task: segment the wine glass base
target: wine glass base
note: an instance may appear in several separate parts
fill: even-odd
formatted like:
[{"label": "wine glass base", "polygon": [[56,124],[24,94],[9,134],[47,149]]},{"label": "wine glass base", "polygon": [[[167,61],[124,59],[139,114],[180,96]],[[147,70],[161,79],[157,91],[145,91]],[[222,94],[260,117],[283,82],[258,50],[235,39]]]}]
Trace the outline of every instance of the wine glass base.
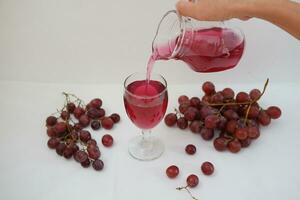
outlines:
[{"label": "wine glass base", "polygon": [[157,159],[158,158],[161,156],[164,151],[164,145],[162,142],[162,141],[155,137],[151,136],[145,139],[144,138],[143,136],[138,136],[130,140],[128,150],[131,156],[136,159],[144,161]]}]

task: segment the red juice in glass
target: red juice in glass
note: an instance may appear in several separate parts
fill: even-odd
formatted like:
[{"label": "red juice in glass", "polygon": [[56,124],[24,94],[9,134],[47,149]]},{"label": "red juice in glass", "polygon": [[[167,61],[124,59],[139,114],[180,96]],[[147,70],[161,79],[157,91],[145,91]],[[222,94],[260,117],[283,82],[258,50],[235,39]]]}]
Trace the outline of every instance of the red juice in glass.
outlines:
[{"label": "red juice in glass", "polygon": [[167,108],[168,98],[166,87],[161,82],[153,80],[138,80],[129,84],[126,88],[127,91],[124,94],[124,103],[127,114],[133,123],[138,127],[144,130],[150,129],[154,127],[162,120]]}]

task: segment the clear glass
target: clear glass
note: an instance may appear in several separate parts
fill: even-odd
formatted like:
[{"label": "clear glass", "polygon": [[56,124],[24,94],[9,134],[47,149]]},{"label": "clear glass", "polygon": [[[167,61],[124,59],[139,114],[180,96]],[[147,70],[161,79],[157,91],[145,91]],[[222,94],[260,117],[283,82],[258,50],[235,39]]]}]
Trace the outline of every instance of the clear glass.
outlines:
[{"label": "clear glass", "polygon": [[[151,74],[150,86],[144,87],[146,83],[146,73],[135,73],[130,75],[125,79],[124,84],[124,94],[123,96],[125,109],[127,114],[130,119],[137,127],[141,129],[142,134],[130,140],[128,149],[131,156],[139,160],[152,160],[157,158],[161,156],[164,151],[164,146],[162,141],[158,137],[151,135],[151,129],[155,127],[163,118],[167,108],[168,98],[167,83],[163,76],[156,74]],[[141,94],[141,89],[146,90],[153,91],[158,90],[154,93]],[[140,92],[134,92],[138,90]]]},{"label": "clear glass", "polygon": [[155,36],[152,43],[152,50],[157,55],[157,59],[167,60],[172,59],[182,60],[189,65],[191,69],[197,72],[209,72],[222,71],[236,66],[243,54],[245,37],[243,33],[239,28],[231,27],[223,22],[213,21],[200,21],[178,15],[177,10],[171,10],[164,15],[159,23]]}]

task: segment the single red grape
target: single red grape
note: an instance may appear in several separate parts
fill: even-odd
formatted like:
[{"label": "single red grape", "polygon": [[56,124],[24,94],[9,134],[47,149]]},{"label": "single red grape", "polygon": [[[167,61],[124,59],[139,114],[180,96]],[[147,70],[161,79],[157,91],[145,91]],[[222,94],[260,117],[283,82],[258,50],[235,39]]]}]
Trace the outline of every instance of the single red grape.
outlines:
[{"label": "single red grape", "polygon": [[166,170],[166,175],[170,178],[174,178],[178,176],[179,172],[179,168],[177,166],[173,165],[169,166]]},{"label": "single red grape", "polygon": [[177,117],[176,114],[172,113],[170,113],[166,115],[164,119],[165,124],[170,127],[175,125],[177,121]]},{"label": "single red grape", "polygon": [[74,149],[72,147],[68,147],[68,146],[64,149],[63,154],[63,155],[66,159],[70,159],[72,156],[74,152]]},{"label": "single red grape", "polygon": [[66,147],[67,146],[63,143],[59,143],[56,147],[56,153],[61,156],[62,156],[64,151]]},{"label": "single red grape", "polygon": [[222,94],[225,100],[233,99],[235,95],[234,91],[230,88],[226,88],[222,90]]},{"label": "single red grape", "polygon": [[52,138],[55,137],[57,137],[57,135],[54,129],[55,128],[48,128],[47,131],[47,135]]},{"label": "single red grape", "polygon": [[89,104],[94,108],[100,108],[102,105],[102,100],[98,98],[94,98],[96,99],[91,100]]},{"label": "single red grape", "polygon": [[200,118],[200,114],[198,110],[199,109],[197,109],[194,107],[189,107],[185,113],[184,114],[184,118],[189,121],[194,121],[192,120],[198,119]]},{"label": "single red grape", "polygon": [[192,174],[188,176],[186,181],[188,186],[192,188],[197,186],[199,182],[199,180],[197,176],[193,174]]},{"label": "single red grape", "polygon": [[83,129],[82,125],[79,123],[75,123],[74,128],[76,131],[79,131]]},{"label": "single red grape", "polygon": [[203,82],[202,88],[203,92],[207,95],[211,95],[215,93],[215,87],[213,83],[208,81],[204,83]]},{"label": "single red grape", "polygon": [[94,130],[99,130],[101,127],[101,125],[99,121],[97,120],[93,120],[91,123],[91,128]]},{"label": "single red grape", "polygon": [[50,138],[47,143],[48,147],[51,149],[56,149],[56,147],[60,144],[60,140],[57,138]]},{"label": "single red grape", "polygon": [[236,138],[240,140],[244,140],[247,139],[248,135],[248,129],[246,128],[238,128],[236,129],[234,134]]},{"label": "single red grape", "polygon": [[87,127],[90,123],[90,119],[86,114],[82,114],[84,115],[81,115],[79,119],[79,123],[84,127]]},{"label": "single red grape", "polygon": [[79,152],[79,146],[76,144],[71,145],[70,146],[73,150],[73,156],[78,150]]},{"label": "single red grape", "polygon": [[209,129],[213,129],[216,128],[220,120],[220,118],[216,115],[210,115],[206,117],[205,120],[205,127]]},{"label": "single red grape", "polygon": [[261,125],[266,126],[270,124],[271,120],[270,116],[268,115],[266,111],[262,110],[261,110],[258,117],[258,120]]},{"label": "single red grape", "polygon": [[102,139],[102,143],[105,147],[109,147],[113,145],[113,137],[111,135],[107,134],[103,136]]},{"label": "single red grape", "polygon": [[248,134],[249,138],[253,139],[257,139],[260,135],[260,132],[258,127],[254,126],[250,127],[248,127]]},{"label": "single red grape", "polygon": [[275,106],[270,106],[266,111],[269,116],[273,119],[278,119],[281,115],[281,111],[279,107]]},{"label": "single red grape", "polygon": [[220,116],[220,119],[217,125],[217,127],[220,131],[221,130],[225,129],[227,123],[227,119],[223,116]]},{"label": "single red grape", "polygon": [[102,160],[97,159],[93,161],[92,166],[96,171],[100,171],[104,168],[104,164]]},{"label": "single red grape", "polygon": [[118,123],[120,120],[120,115],[116,113],[114,113],[110,115],[111,120],[112,119],[114,123]]},{"label": "single red grape", "polygon": [[188,104],[186,103],[181,104],[179,105],[179,109],[180,113],[184,114],[188,109],[190,106],[189,102]]},{"label": "single red grape", "polygon": [[49,126],[54,126],[57,122],[57,118],[53,116],[48,116],[50,117],[47,117],[46,121],[46,125]]},{"label": "single red grape", "polygon": [[98,109],[99,111],[99,118],[104,117],[106,112],[105,111],[103,108]]},{"label": "single red grape", "polygon": [[93,108],[90,108],[87,112],[87,116],[92,119],[95,119],[100,118],[101,115],[100,110],[92,107]]},{"label": "single red grape", "polygon": [[227,139],[223,137],[219,137],[215,139],[213,144],[214,144],[215,149],[218,151],[222,151],[226,150],[227,146]]},{"label": "single red grape", "polygon": [[112,119],[108,117],[104,117],[101,121],[101,123],[102,127],[108,130],[109,130],[113,128],[114,123]]},{"label": "single red grape", "polygon": [[261,94],[260,90],[258,89],[254,89],[250,91],[249,95],[252,100],[255,100],[259,98]]},{"label": "single red grape", "polygon": [[205,140],[211,140],[214,136],[214,131],[213,129],[209,129],[204,127],[204,128],[201,129],[200,133],[201,137]]},{"label": "single red grape", "polygon": [[211,175],[214,171],[214,167],[212,163],[208,162],[204,162],[201,166],[201,171],[202,169],[203,174],[207,175]]},{"label": "single red grape", "polygon": [[240,141],[241,145],[242,148],[246,148],[246,147],[250,146],[251,142],[251,139],[248,137],[247,139],[243,140]]},{"label": "single red grape", "polygon": [[82,150],[77,151],[74,155],[74,159],[78,162],[81,163],[87,160],[88,158],[88,154]]},{"label": "single red grape", "polygon": [[233,110],[231,109],[229,109],[227,110],[223,113],[223,115],[227,120],[238,120],[239,119],[239,115]]},{"label": "single red grape", "polygon": [[188,126],[188,122],[184,117],[180,117],[177,121],[177,124],[178,128],[182,129],[186,129]]},{"label": "single red grape", "polygon": [[82,107],[76,107],[73,113],[75,118],[79,119],[81,115],[82,115],[86,112],[85,111]]},{"label": "single red grape", "polygon": [[83,130],[82,129],[79,133],[79,137],[81,141],[85,143],[91,139],[91,135],[89,131]]},{"label": "single red grape", "polygon": [[228,133],[232,133],[233,134],[234,133],[237,126],[237,121],[233,120],[229,120],[231,121],[228,121],[226,126],[226,130]]},{"label": "single red grape", "polygon": [[196,147],[194,145],[190,144],[186,146],[185,149],[186,153],[190,155],[192,155],[196,153]]},{"label": "single red grape", "polygon": [[202,122],[197,120],[196,121],[192,121],[189,126],[190,130],[194,133],[200,133],[202,126]]},{"label": "single red grape", "polygon": [[200,118],[203,120],[205,120],[206,117],[210,115],[214,114],[214,113],[211,107],[207,106],[203,106],[200,110],[199,114],[200,112]]},{"label": "single red grape", "polygon": [[81,162],[81,166],[85,168],[88,168],[90,165],[90,160],[88,159],[84,160],[86,161]]},{"label": "single red grape", "polygon": [[250,96],[245,92],[239,92],[236,97],[236,102],[240,103],[249,102],[250,102]]},{"label": "single red grape", "polygon": [[190,105],[196,108],[198,108],[201,104],[201,100],[197,97],[192,97],[190,100]]},{"label": "single red grape", "polygon": [[86,142],[87,146],[92,145],[98,146],[97,145],[97,144],[96,140],[92,139],[91,139]]},{"label": "single red grape", "polygon": [[221,92],[218,92],[214,94],[211,96],[211,103],[220,104],[218,103],[223,103],[224,98]]},{"label": "single red grape", "polygon": [[88,154],[90,158],[95,160],[99,158],[101,154],[99,148],[97,146],[93,145],[88,145],[87,150]]},{"label": "single red grape", "polygon": [[228,146],[227,146],[229,151],[233,153],[236,153],[240,151],[241,149],[241,143],[237,140],[232,140],[234,141],[230,141],[228,144]]},{"label": "single red grape", "polygon": [[69,113],[73,113],[76,107],[76,105],[72,102],[71,102],[67,104],[67,110]]},{"label": "single red grape", "polygon": [[58,137],[61,137],[67,130],[67,124],[64,122],[59,122],[54,126],[54,130]]},{"label": "single red grape", "polygon": [[[254,119],[258,117],[259,113],[260,112],[259,107],[255,106],[251,106],[249,110],[248,117],[248,118],[253,119]],[[245,114],[246,116],[246,111]]]},{"label": "single red grape", "polygon": [[70,117],[70,116],[69,112],[65,111],[62,111],[60,116],[62,116],[60,117],[64,120],[68,120]]},{"label": "single red grape", "polygon": [[185,95],[181,95],[180,97],[179,95],[178,102],[180,105],[185,103],[189,103],[189,98]]}]

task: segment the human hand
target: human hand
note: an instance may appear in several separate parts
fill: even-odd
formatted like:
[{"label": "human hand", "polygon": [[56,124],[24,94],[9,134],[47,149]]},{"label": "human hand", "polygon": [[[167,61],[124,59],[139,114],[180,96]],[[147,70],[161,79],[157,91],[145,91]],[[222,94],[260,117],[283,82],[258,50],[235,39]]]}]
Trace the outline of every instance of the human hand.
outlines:
[{"label": "human hand", "polygon": [[244,20],[251,18],[247,12],[243,12],[243,8],[247,6],[252,6],[249,4],[254,4],[256,0],[197,0],[193,1],[185,0],[179,0],[176,5],[176,7],[180,15],[191,17],[195,19],[206,21],[222,21],[227,20],[233,18],[238,18]]},{"label": "human hand", "polygon": [[270,22],[278,26],[291,34],[300,40],[300,14],[300,3],[295,2],[290,0],[179,0],[176,5],[177,10],[180,15],[190,17],[198,20],[207,21],[222,21],[227,20],[233,18],[238,18],[242,20],[246,20],[252,17],[259,18]]}]

